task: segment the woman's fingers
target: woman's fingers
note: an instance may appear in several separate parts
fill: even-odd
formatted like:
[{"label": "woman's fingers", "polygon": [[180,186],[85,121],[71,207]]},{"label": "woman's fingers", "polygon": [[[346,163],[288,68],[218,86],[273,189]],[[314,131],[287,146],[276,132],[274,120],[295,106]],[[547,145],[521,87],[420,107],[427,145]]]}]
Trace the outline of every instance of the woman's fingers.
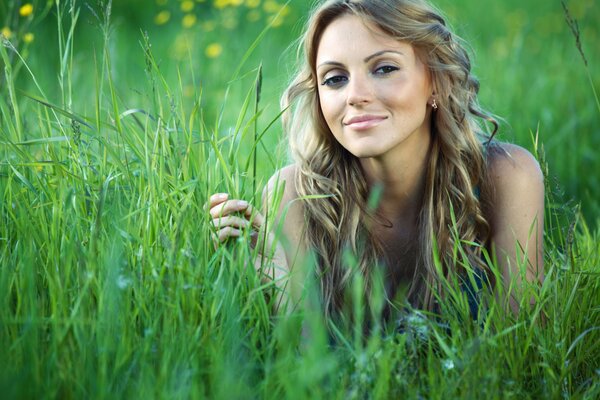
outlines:
[{"label": "woman's fingers", "polygon": [[212,209],[212,208],[228,199],[229,195],[226,193],[217,193],[212,195],[211,195],[209,199],[208,209]]},{"label": "woman's fingers", "polygon": [[211,217],[214,219],[222,218],[234,214],[241,215],[250,222],[256,228],[260,228],[264,222],[264,218],[262,214],[254,209],[247,201],[241,200],[226,200],[221,202],[217,202],[215,206],[211,207],[210,212]]},{"label": "woman's fingers", "polygon": [[216,233],[216,238],[219,243],[223,243],[224,242],[228,239],[232,237],[238,237],[242,236],[242,230],[238,229],[235,228],[231,226],[227,226],[218,230]]},{"label": "woman's fingers", "polygon": [[212,220],[213,226],[217,229],[224,227],[231,226],[239,229],[248,227],[252,224],[246,219],[234,216],[225,216],[227,217],[215,218]]},{"label": "woman's fingers", "polygon": [[241,213],[246,214],[247,210],[250,206],[248,202],[243,200],[224,200],[226,201],[218,202],[215,206],[211,207],[209,212],[212,218],[218,218],[226,216],[235,213]]},{"label": "woman's fingers", "polygon": [[229,199],[228,193],[218,193],[211,195],[207,204],[214,228],[213,237],[215,244],[224,242],[229,238],[242,236],[245,229],[252,229],[250,236],[252,245],[256,244],[258,234],[264,223],[265,219],[263,215],[252,207],[247,201],[235,199]]}]

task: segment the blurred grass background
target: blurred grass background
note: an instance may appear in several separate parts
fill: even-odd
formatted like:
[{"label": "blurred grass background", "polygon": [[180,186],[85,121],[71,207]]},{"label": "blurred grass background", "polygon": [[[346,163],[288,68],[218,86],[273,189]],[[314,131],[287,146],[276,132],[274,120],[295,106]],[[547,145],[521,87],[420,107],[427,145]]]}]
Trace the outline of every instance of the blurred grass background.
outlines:
[{"label": "blurred grass background", "polygon": [[[583,63],[559,0],[505,1],[439,0],[434,3],[444,11],[457,32],[473,47],[475,72],[481,81],[480,99],[485,106],[505,120],[498,138],[532,148],[532,133],[538,131],[554,183],[567,194],[562,199],[581,203],[583,212],[591,224],[600,217],[600,157],[596,154],[600,144],[600,117]],[[269,121],[279,110],[278,99],[293,70],[294,49],[288,47],[299,34],[312,1],[240,0],[188,1],[166,0],[123,0],[113,2],[110,32],[111,74],[119,97],[126,107],[148,109],[148,86],[143,35],[147,33],[152,52],[167,84],[181,92],[183,105],[189,110],[202,92],[201,104],[206,121],[212,121],[222,112],[223,128],[232,125],[242,104],[248,85],[256,74],[251,71],[263,64],[262,121]],[[58,81],[60,65],[55,11],[52,1],[23,1],[11,0],[0,5],[0,26],[21,51],[53,104],[60,104]],[[73,86],[71,111],[88,116],[94,109],[93,95],[103,47],[102,36],[103,2],[76,2],[80,12],[76,30],[70,80]],[[596,90],[600,90],[600,8],[595,0],[573,0],[566,2],[572,15],[579,22],[582,44]],[[238,82],[227,85],[242,57],[266,25],[273,22],[273,26],[244,65]],[[35,93],[31,78],[21,67],[16,75],[16,87],[26,92]],[[275,145],[282,136],[278,125],[264,138],[268,148]],[[263,163],[258,168],[265,177],[272,172],[274,166]],[[29,15],[20,15],[19,9],[28,4],[33,6]],[[34,138],[39,132],[29,131],[27,136]],[[24,111],[31,105],[25,102],[22,106]],[[224,105],[226,89],[230,95]]]},{"label": "blurred grass background", "polygon": [[[545,245],[546,279],[543,287],[526,287],[521,303],[536,299],[535,308],[523,304],[519,316],[507,315],[502,305],[492,302],[483,322],[464,319],[466,301],[442,303],[442,316],[430,319],[417,312],[407,316],[406,328],[364,337],[360,321],[333,346],[319,316],[309,305],[317,298],[308,282],[307,306],[290,315],[271,315],[274,285],[263,284],[249,264],[256,255],[245,238],[213,250],[205,204],[208,194],[223,190],[256,202],[266,178],[286,160],[279,124],[268,127],[279,112],[278,97],[291,73],[294,51],[285,50],[300,32],[309,2],[300,1],[243,0],[189,1],[13,1],[0,2],[0,28],[4,36],[0,56],[0,397],[15,398],[471,398],[598,398],[600,394],[600,297],[598,229],[590,225],[597,222],[599,110],[583,63],[558,1],[492,2],[439,0],[456,29],[473,47],[483,104],[506,119],[499,137],[533,149],[532,134],[539,128],[539,146],[550,166]],[[592,80],[598,86],[598,4],[585,0],[568,1],[572,16],[577,18]],[[245,63],[241,62],[267,24],[273,25]],[[262,64],[261,102],[256,106],[256,90]],[[363,311],[357,300],[352,318],[359,321]],[[572,208],[579,201],[589,224]],[[309,327],[312,337],[303,336],[301,326]],[[541,313],[547,314],[547,325],[539,322]],[[353,294],[360,293],[360,285],[352,283]]]}]

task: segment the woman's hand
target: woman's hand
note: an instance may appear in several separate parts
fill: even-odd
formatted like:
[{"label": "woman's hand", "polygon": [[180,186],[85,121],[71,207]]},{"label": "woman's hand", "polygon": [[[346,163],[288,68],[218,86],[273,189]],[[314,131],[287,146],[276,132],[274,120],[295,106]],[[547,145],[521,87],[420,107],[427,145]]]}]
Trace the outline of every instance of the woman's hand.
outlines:
[{"label": "woman's hand", "polygon": [[[211,196],[207,204],[214,228],[213,241],[216,248],[230,238],[244,237],[244,230],[250,229],[250,245],[257,250],[254,260],[254,267],[264,283],[274,283],[267,286],[276,290],[271,297],[275,311],[290,311],[300,304],[305,280],[305,274],[303,266],[307,258],[307,250],[302,238],[305,227],[304,213],[302,203],[297,201],[298,197],[295,187],[296,165],[290,165],[276,172],[270,179],[263,192],[263,210],[271,210],[271,215],[266,216],[244,201],[232,199],[225,193],[218,193]],[[282,195],[278,202],[269,201]]]},{"label": "woman's hand", "polygon": [[258,256],[255,263],[255,269],[265,278],[267,277],[272,280],[278,280],[288,274],[288,265],[286,255],[282,246],[276,239],[272,232],[266,229],[265,217],[251,206],[247,201],[235,199],[229,199],[229,195],[225,193],[212,194],[209,200],[209,209],[214,229],[213,240],[216,248],[230,238],[242,237],[245,229],[250,229],[251,247],[255,249],[258,245]]},{"label": "woman's hand", "polygon": [[209,212],[212,218],[212,223],[215,229],[213,239],[215,243],[215,247],[232,237],[239,237],[243,235],[243,230],[248,229],[252,229],[256,232],[260,231],[264,223],[264,218],[261,213],[254,211],[253,207],[245,200],[229,199],[229,195],[225,193],[218,193],[212,195],[209,200]]},{"label": "woman's hand", "polygon": [[214,228],[213,240],[216,248],[230,238],[242,237],[245,229],[250,229],[251,247],[258,248],[258,255],[254,261],[254,267],[264,283],[273,282],[276,287],[273,306],[275,311],[280,310],[282,306],[287,309],[289,303],[288,282],[289,272],[286,254],[281,244],[276,239],[273,233],[266,229],[266,220],[262,213],[256,211],[247,201],[235,199],[229,199],[229,195],[225,193],[212,194],[209,200],[209,210]]}]

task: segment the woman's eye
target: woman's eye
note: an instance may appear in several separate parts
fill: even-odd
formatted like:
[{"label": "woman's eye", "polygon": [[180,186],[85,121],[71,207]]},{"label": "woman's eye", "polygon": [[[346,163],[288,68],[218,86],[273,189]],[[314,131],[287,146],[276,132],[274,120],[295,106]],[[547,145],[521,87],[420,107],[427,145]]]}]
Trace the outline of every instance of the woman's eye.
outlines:
[{"label": "woman's eye", "polygon": [[321,85],[325,86],[329,86],[333,87],[338,86],[347,81],[347,80],[346,76],[340,75],[336,75],[324,79],[321,84]]},{"label": "woman's eye", "polygon": [[383,65],[385,66],[378,67],[375,71],[374,73],[376,74],[383,75],[388,74],[392,72],[396,71],[400,68],[394,66],[388,65]]}]

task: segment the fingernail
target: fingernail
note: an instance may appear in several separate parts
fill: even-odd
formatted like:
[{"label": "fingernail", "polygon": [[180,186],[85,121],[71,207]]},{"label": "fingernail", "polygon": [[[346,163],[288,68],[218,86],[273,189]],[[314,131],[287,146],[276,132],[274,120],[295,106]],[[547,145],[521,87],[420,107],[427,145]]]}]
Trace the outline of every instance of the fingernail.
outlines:
[{"label": "fingernail", "polygon": [[223,200],[227,198],[228,195],[224,193],[221,193],[217,195],[217,199],[219,200]]},{"label": "fingernail", "polygon": [[241,208],[244,208],[248,206],[248,202],[243,200],[241,200],[237,202],[237,206]]}]

